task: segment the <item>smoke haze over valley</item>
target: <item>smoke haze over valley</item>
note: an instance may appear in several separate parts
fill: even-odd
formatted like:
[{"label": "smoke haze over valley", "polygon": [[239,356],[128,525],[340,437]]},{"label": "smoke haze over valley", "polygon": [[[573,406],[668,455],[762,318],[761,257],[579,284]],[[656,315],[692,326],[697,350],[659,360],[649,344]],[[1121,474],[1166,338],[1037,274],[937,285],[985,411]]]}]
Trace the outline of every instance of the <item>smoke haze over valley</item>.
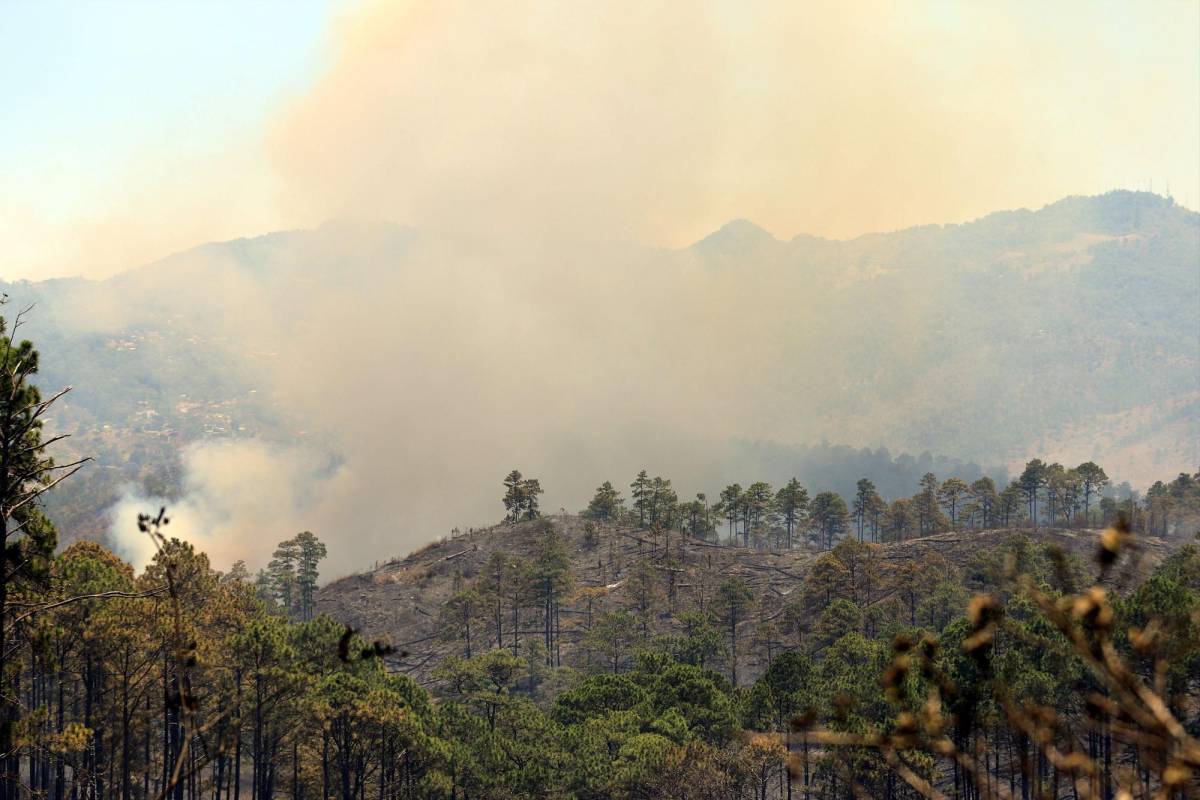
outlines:
[{"label": "smoke haze over valley", "polygon": [[[171,505],[176,525],[222,564],[241,558],[260,565],[289,530],[313,529],[337,545],[331,568],[339,572],[408,550],[457,526],[489,524],[499,516],[498,477],[515,467],[543,480],[546,508],[578,510],[603,479],[622,486],[641,468],[672,476],[685,497],[752,474],[779,483],[795,474],[816,487],[846,491],[861,474],[873,474],[885,493],[905,494],[926,469],[996,476],[1036,455],[1067,461],[1096,458],[1136,488],[1196,464],[1200,399],[1200,216],[1154,194],[1119,192],[1091,198],[1069,198],[1038,211],[1002,211],[968,224],[923,227],[841,241],[802,236],[783,242],[747,221],[734,221],[688,248],[672,250],[597,241],[548,243],[492,234],[452,235],[390,225],[344,222],[197,248],[101,282],[70,280],[5,287],[16,302],[39,302],[29,332],[46,345],[43,382],[78,385],[60,415],[61,427],[79,432],[71,447],[99,457],[75,491],[114,509],[88,523],[134,559],[147,557],[135,514],[158,504]],[[892,463],[901,454],[934,453],[941,461]]]}]

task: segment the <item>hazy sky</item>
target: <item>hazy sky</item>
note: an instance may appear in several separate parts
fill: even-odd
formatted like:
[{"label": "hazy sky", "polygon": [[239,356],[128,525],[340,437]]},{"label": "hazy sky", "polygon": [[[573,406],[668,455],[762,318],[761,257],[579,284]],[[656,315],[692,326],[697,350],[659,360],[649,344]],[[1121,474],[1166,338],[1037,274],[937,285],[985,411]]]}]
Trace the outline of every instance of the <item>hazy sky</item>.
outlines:
[{"label": "hazy sky", "polygon": [[1041,3],[713,2],[338,2],[334,0],[161,3],[8,2],[0,5],[0,92],[6,111],[0,130],[0,278],[109,274],[201,242],[319,223],[332,217],[372,217],[444,229],[518,231],[522,234],[629,239],[671,245],[689,242],[735,217],[751,218],[783,238],[800,232],[840,237],[922,223],[966,220],[999,208],[1042,205],[1065,195],[1154,186],[1194,209],[1200,196],[1200,4],[1193,0]]}]

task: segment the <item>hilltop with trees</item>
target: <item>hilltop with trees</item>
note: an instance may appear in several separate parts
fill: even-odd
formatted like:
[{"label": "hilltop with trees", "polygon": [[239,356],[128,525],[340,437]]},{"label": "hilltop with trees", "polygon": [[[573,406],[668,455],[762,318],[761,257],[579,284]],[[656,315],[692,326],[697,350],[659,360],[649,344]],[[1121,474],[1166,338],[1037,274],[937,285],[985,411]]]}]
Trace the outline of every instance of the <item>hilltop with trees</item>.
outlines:
[{"label": "hilltop with trees", "polygon": [[705,492],[681,501],[670,479],[640,471],[630,482],[627,495],[605,480],[581,514],[544,517],[537,510],[512,513],[514,487],[541,484],[515,470],[503,481],[505,522],[493,528],[463,531],[408,556],[323,587],[318,608],[361,629],[405,645],[409,655],[396,666],[427,677],[445,655],[472,653],[489,640],[519,656],[531,631],[538,631],[549,667],[582,659],[590,665],[595,650],[612,653],[615,641],[624,641],[627,658],[634,643],[683,636],[704,619],[715,637],[723,624],[713,609],[729,607],[734,632],[708,655],[707,664],[723,663],[731,681],[742,633],[755,645],[741,657],[743,677],[765,668],[775,650],[795,647],[825,619],[828,608],[840,599],[856,607],[837,606],[843,622],[864,631],[896,616],[935,626],[963,610],[969,589],[967,575],[997,571],[994,550],[1053,546],[1085,560],[1096,544],[1097,531],[1122,519],[1143,537],[1147,567],[1200,532],[1200,477],[1184,474],[1139,498],[1112,496],[1103,469],[1090,462],[1070,469],[1033,459],[1025,471],[999,492],[988,477],[971,482],[925,474],[912,496],[884,499],[865,477],[850,504],[834,492],[810,493],[794,478],[778,490],[763,481],[727,485],[711,504]]}]

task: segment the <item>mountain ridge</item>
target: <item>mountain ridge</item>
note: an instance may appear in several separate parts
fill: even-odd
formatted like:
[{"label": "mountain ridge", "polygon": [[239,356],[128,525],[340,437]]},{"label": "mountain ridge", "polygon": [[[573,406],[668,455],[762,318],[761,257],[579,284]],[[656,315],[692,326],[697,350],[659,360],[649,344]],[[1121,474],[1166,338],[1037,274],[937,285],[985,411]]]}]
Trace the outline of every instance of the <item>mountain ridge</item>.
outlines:
[{"label": "mountain ridge", "polygon": [[[1024,207],[996,210],[963,222],[923,223],[890,230],[870,231],[843,238],[833,238],[800,231],[786,238],[780,238],[750,219],[742,217],[731,219],[692,243],[668,250],[674,252],[686,252],[722,240],[732,244],[764,245],[830,244],[841,245],[898,237],[915,236],[925,232],[941,232],[982,227],[1008,221],[1027,222],[1041,215],[1062,218],[1067,210],[1099,212],[1091,215],[1093,219],[1104,219],[1127,201],[1146,202],[1145,212],[1165,208],[1174,210],[1183,218],[1192,217],[1193,223],[1200,224],[1200,213],[1176,203],[1172,197],[1141,190],[1116,189],[1098,195],[1069,195],[1038,208]],[[170,265],[183,257],[228,249],[254,248],[297,237],[333,231],[349,230],[418,236],[422,230],[402,223],[379,220],[362,220],[347,218],[332,218],[314,227],[284,229],[200,243],[127,268],[106,277],[64,276],[45,279],[16,278],[0,281],[5,286],[78,282],[105,283],[124,276]]]},{"label": "mountain ridge", "polygon": [[[26,331],[43,351],[41,385],[78,387],[60,406],[56,429],[75,434],[69,445],[99,464],[59,505],[109,507],[131,487],[152,502],[182,498],[190,479],[179,451],[229,439],[262,441],[287,464],[287,448],[309,448],[349,466],[374,494],[391,492],[381,477],[399,469],[414,488],[405,535],[412,538],[487,519],[494,499],[478,489],[516,464],[545,479],[557,505],[578,509],[599,481],[650,466],[694,491],[753,476],[784,483],[805,461],[799,452],[769,455],[736,444],[831,442],[898,453],[931,453],[1010,470],[1032,457],[1102,463],[1114,478],[1142,486],[1200,463],[1200,316],[1200,215],[1145,192],[1062,199],[1041,209],[997,212],[968,223],[924,226],[843,241],[803,238],[781,241],[751,223],[735,223],[719,249],[549,248],[450,236],[393,225],[343,223],[206,245],[107,280],[6,284],[15,305],[39,301]],[[448,403],[459,411],[434,433],[418,424]],[[339,387],[351,387],[364,411],[350,420],[337,414],[346,397]],[[381,543],[391,534],[381,522],[358,518]],[[102,513],[84,526],[93,536],[106,525]],[[381,452],[406,453],[403,463],[381,460]],[[311,486],[300,494],[320,497],[325,487]]]}]

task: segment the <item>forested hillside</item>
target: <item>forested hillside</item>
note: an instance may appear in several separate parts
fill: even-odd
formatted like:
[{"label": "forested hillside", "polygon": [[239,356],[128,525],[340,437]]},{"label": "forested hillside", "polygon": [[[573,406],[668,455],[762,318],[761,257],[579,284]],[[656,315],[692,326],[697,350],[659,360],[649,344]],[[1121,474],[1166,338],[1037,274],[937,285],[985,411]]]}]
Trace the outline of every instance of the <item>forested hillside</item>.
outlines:
[{"label": "forested hillside", "polygon": [[[671,527],[570,517],[543,518],[519,502],[513,522],[446,541],[405,560],[312,593],[325,545],[307,532],[283,543],[257,579],[239,565],[222,574],[189,545],[170,538],[169,517],[146,516],[141,525],[161,549],[141,576],[93,543],[76,543],[52,559],[40,581],[21,585],[8,657],[21,710],[14,730],[22,781],[45,796],[153,797],[572,798],[841,798],[850,789],[867,797],[1106,797],[1118,790],[1200,789],[1200,640],[1200,554],[1192,537],[1113,529],[964,529],[875,544],[844,531],[832,549],[808,542],[786,549],[724,545]],[[1200,511],[1196,478],[1188,478],[1186,511]],[[1091,646],[1106,648],[1101,662],[1091,661]]]},{"label": "forested hillside", "polygon": [[[699,620],[713,624],[709,663],[721,662],[732,682],[762,673],[776,652],[805,645],[805,636],[830,623],[873,634],[902,618],[938,630],[964,609],[972,581],[998,572],[1000,552],[1052,546],[1085,567],[1097,547],[1098,527],[1126,518],[1142,532],[1138,580],[1172,549],[1200,534],[1200,478],[1183,473],[1170,483],[1157,482],[1143,502],[1112,497],[1104,469],[1090,461],[1069,470],[1034,459],[1014,482],[1000,490],[986,477],[969,484],[954,475],[943,480],[926,473],[912,496],[885,500],[869,478],[861,478],[849,502],[835,492],[811,493],[794,478],[778,490],[760,481],[681,501],[669,480],[640,472],[629,487],[630,504],[612,482],[604,482],[581,515],[540,516],[541,482],[514,471],[505,479],[505,524],[459,532],[406,557],[376,564],[374,570],[330,582],[317,594],[317,608],[365,632],[399,643],[406,652],[392,666],[426,680],[446,656],[499,647],[519,655],[525,647],[543,647],[550,663],[593,666],[607,659],[615,671],[637,641],[679,641],[693,635]],[[720,611],[721,596],[736,587],[745,608]],[[832,610],[835,599],[849,602]]]},{"label": "forested hillside", "polygon": [[[490,499],[478,489],[513,458],[554,476],[550,506],[577,508],[601,471],[652,465],[690,487],[723,484],[751,473],[780,484],[794,474],[816,489],[846,492],[868,471],[892,492],[929,472],[1003,480],[1033,455],[1073,464],[1094,458],[1137,488],[1197,464],[1200,410],[1200,216],[1149,193],[1118,192],[1067,199],[1037,211],[1004,211],[964,225],[930,226],[839,241],[802,236],[783,242],[745,222],[731,224],[688,249],[669,251],[598,241],[533,252],[524,242],[349,222],[202,247],[108,280],[6,285],[15,303],[38,302],[29,328],[45,348],[46,385],[77,385],[56,418],[56,429],[78,434],[69,446],[99,460],[50,506],[68,534],[100,535],[109,523],[104,510],[124,494],[172,500],[205,484],[185,446],[232,438],[266,442],[281,463],[301,457],[320,464],[298,496],[314,499],[321,525],[352,516],[365,546],[338,564],[345,569],[373,559],[399,535],[407,548],[451,527],[486,523]],[[355,516],[361,498],[401,492],[395,526]],[[353,492],[342,491],[340,464],[355,464]],[[354,385],[356,413],[344,414],[340,403]]]},{"label": "forested hillside", "polygon": [[[446,657],[476,654],[500,647],[528,656],[529,649],[552,649],[555,663],[587,668],[622,671],[630,666],[641,641],[665,647],[708,647],[705,662],[732,680],[735,664],[739,682],[752,684],[777,654],[831,640],[852,629],[884,637],[897,620],[938,630],[965,610],[968,595],[988,573],[997,578],[1005,551],[1042,553],[1045,546],[1057,547],[1086,568],[1097,546],[1098,530],[1041,528],[1036,534],[1016,528],[932,533],[908,540],[862,545],[850,537],[828,551],[809,546],[790,549],[749,549],[697,539],[686,532],[599,525],[574,516],[556,517],[469,532],[367,572],[333,581],[317,593],[317,611],[400,645],[406,654],[387,658],[392,668],[430,682]],[[533,584],[541,563],[560,557],[564,583],[547,640],[539,586]],[[1155,538],[1143,538],[1142,578],[1180,542]],[[745,595],[735,638],[723,594],[735,588]],[[558,556],[547,551],[552,542],[562,549]],[[688,638],[710,636],[702,646]]]},{"label": "forested hillside", "polygon": [[278,543],[269,562],[254,575],[239,561],[223,572],[174,529],[167,509],[140,514],[134,533],[149,541],[154,555],[140,572],[93,541],[58,548],[58,531],[42,511],[43,498],[87,464],[50,456],[60,439],[44,423],[66,395],[37,390],[40,355],[23,334],[21,312],[0,345],[0,783],[3,798],[162,800],[309,798],[677,798],[1000,797],[1105,798],[1135,791],[1169,798],[1200,789],[1200,474],[1156,482],[1144,499],[1107,495],[1108,473],[1091,460],[1070,468],[1033,458],[1009,485],[925,474],[911,496],[885,500],[870,477],[859,478],[854,496],[759,481],[684,500],[666,478],[639,471],[625,493],[604,481],[579,516],[542,514],[543,481],[512,469],[500,482],[501,526],[467,531],[404,559],[317,590],[330,545],[307,529]]}]

